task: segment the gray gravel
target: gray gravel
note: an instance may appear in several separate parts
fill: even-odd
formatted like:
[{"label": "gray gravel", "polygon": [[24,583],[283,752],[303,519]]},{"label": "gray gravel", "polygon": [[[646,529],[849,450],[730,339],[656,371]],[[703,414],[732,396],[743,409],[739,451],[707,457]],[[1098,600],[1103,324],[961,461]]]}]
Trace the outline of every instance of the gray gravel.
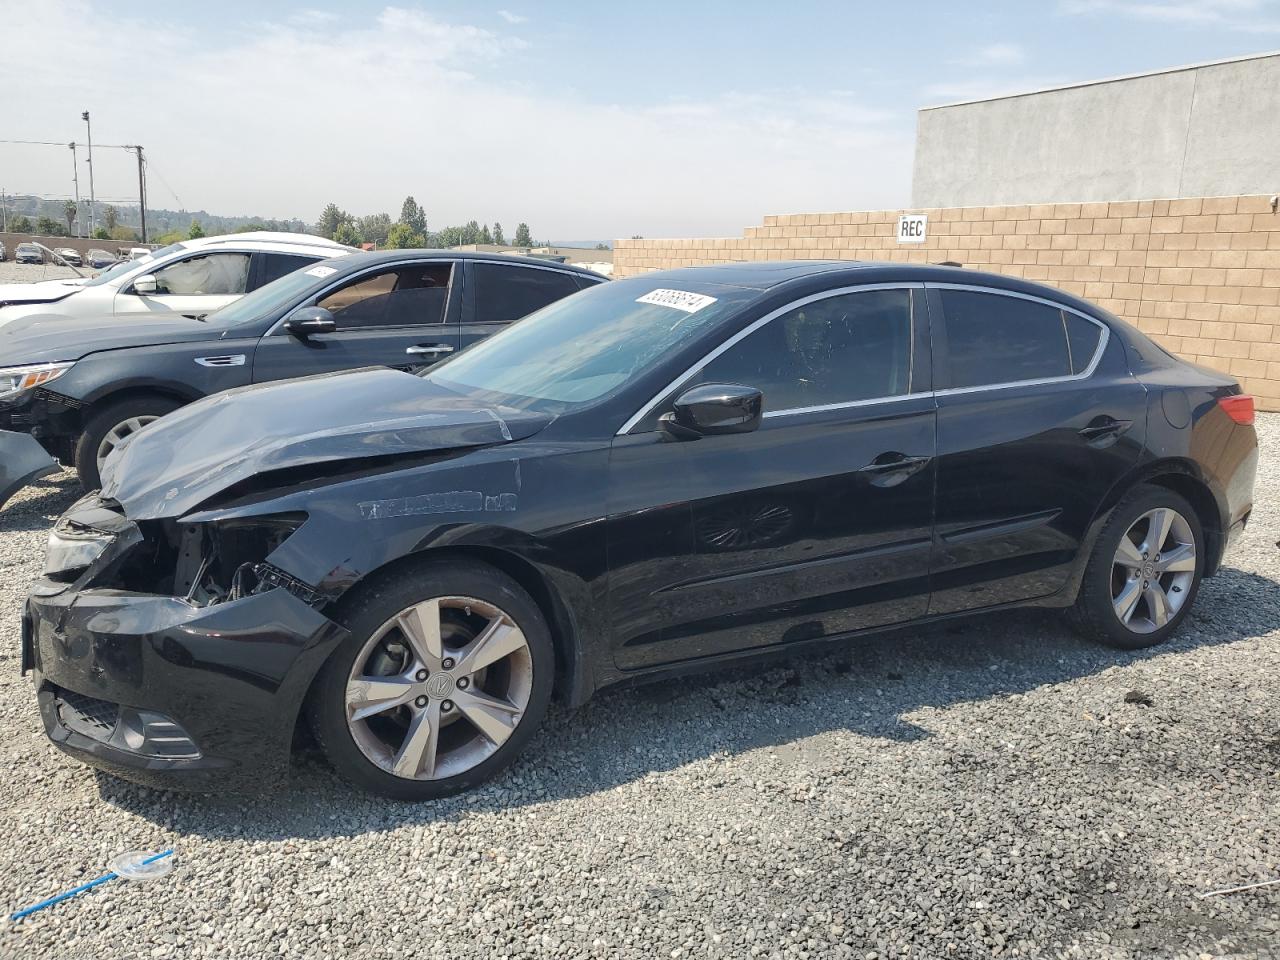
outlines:
[{"label": "gray gravel", "polygon": [[[7,260],[0,262],[0,283],[32,282],[76,276],[76,272],[68,267],[52,264],[39,265],[31,264],[19,264],[13,261],[14,245],[8,245]],[[79,272],[90,276],[94,271],[90,268],[82,267]]]},{"label": "gray gravel", "polygon": [[1277,563],[1280,415],[1260,417],[1264,456],[1253,523],[1179,637],[1154,653],[1124,654],[1079,642],[1051,613],[1016,613],[863,641],[850,654],[604,695],[577,713],[554,712],[525,759],[499,781],[466,797],[416,807],[369,799],[337,783],[314,751],[299,756],[290,790],[267,799],[206,798],[151,792],[92,773],[46,745],[28,684],[16,676],[19,605],[51,521],[74,497],[67,475],[28,490],[0,516],[0,716],[5,726],[0,787],[0,902],[7,912],[97,875],[119,850],[177,845],[181,860],[171,877],[152,885],[113,884],[0,931],[0,955],[7,957],[751,957],[1280,957],[1280,887],[1201,900],[1196,892],[1280,877],[1280,647],[1280,587]]}]

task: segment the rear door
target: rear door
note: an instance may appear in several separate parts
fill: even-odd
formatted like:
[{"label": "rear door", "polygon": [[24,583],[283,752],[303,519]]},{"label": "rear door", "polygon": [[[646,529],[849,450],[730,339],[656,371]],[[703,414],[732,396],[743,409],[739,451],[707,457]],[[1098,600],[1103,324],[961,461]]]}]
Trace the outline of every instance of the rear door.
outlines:
[{"label": "rear door", "polygon": [[386,366],[412,371],[423,369],[458,349],[458,324],[449,318],[456,307],[452,290],[457,266],[452,260],[432,259],[383,265],[342,280],[298,307],[314,305],[331,311],[337,324],[336,332],[300,338],[286,332],[283,321],[261,341],[255,353],[253,377],[255,383],[367,366]]},{"label": "rear door", "polygon": [[460,347],[464,348],[491,335],[512,322],[579,290],[580,284],[575,274],[536,264],[522,262],[514,259],[511,263],[476,260],[465,261],[468,274],[460,330]]},{"label": "rear door", "polygon": [[296,270],[312,265],[322,258],[315,256],[264,251],[253,254],[250,270],[248,291],[255,290]]},{"label": "rear door", "polygon": [[1088,527],[1106,492],[1138,463],[1145,435],[1145,389],[1130,375],[1122,346],[1102,322],[1052,301],[1006,291],[956,285],[930,285],[933,324],[938,413],[937,507],[931,614],[943,614],[1048,596],[1063,588]]}]

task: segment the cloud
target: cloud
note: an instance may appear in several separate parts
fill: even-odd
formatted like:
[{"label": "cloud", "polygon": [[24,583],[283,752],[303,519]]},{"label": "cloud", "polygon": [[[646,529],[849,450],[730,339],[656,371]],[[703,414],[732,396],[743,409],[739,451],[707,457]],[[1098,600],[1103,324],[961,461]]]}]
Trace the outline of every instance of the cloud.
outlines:
[{"label": "cloud", "polygon": [[497,11],[499,16],[509,24],[515,25],[527,22],[528,18],[505,9],[501,9]]},{"label": "cloud", "polygon": [[997,67],[1018,65],[1024,62],[1027,54],[1019,44],[1005,42],[988,45],[979,49],[969,56],[952,60],[951,62],[958,65],[977,67]]},{"label": "cloud", "polygon": [[1064,14],[1078,16],[1107,16],[1182,26],[1269,33],[1280,32],[1280,10],[1274,0],[1144,0],[1060,0],[1059,11]]},{"label": "cloud", "polygon": [[[766,212],[872,208],[900,204],[909,195],[912,117],[871,109],[855,95],[785,88],[744,93],[711,89],[695,99],[629,104],[595,100],[556,88],[510,82],[523,69],[524,41],[507,33],[391,5],[372,16],[342,15],[342,30],[293,23],[283,14],[216,38],[124,10],[46,0],[36,18],[18,0],[0,0],[7,73],[44,77],[22,102],[0,99],[0,127],[17,138],[65,141],[81,135],[80,109],[93,109],[95,142],[144,144],[154,168],[149,197],[155,206],[175,206],[165,182],[194,210],[314,219],[327,201],[359,214],[398,210],[405,194],[419,198],[435,227],[472,219],[528,222],[538,236],[600,237],[735,234]],[[64,155],[0,148],[9,191],[70,194],[70,173]],[[132,196],[137,176],[128,153],[94,149],[98,196]],[[148,71],[165,82],[137,83],[136,37],[147,36]],[[59,70],[48,71],[47,50],[59,49]]]}]

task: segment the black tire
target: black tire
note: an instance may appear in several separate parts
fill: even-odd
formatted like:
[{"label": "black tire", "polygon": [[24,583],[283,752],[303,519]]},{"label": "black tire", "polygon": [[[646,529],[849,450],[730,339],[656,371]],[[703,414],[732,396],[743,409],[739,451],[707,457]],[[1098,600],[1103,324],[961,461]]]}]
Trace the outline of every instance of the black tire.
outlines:
[{"label": "black tire", "polygon": [[[1193,507],[1185,498],[1163,487],[1143,484],[1130,491],[1115,508],[1099,536],[1090,555],[1075,605],[1067,613],[1075,629],[1087,638],[1116,648],[1132,650],[1159,645],[1178,629],[1193,605],[1202,580],[1205,560],[1205,540],[1201,523]],[[1136,632],[1122,623],[1113,605],[1113,569],[1122,536],[1146,513],[1162,507],[1174,510],[1185,519],[1194,539],[1195,553],[1195,569],[1181,605],[1163,626],[1148,632]]]},{"label": "black tire", "polygon": [[97,460],[97,452],[104,439],[117,426],[134,417],[159,417],[178,409],[182,404],[170,398],[157,395],[137,395],[109,404],[91,416],[75,445],[74,456],[75,468],[85,491],[100,488],[100,478]]},{"label": "black tire", "polygon": [[[555,656],[550,631],[538,606],[520,585],[497,569],[469,559],[439,559],[408,563],[356,590],[344,600],[334,617],[352,633],[327,660],[313,684],[306,707],[307,720],[317,742],[336,771],[356,787],[397,800],[424,801],[459,793],[490,779],[511,764],[535,734],[549,707],[554,682]],[[527,704],[513,732],[489,757],[454,776],[425,780],[404,778],[382,768],[369,759],[356,742],[347,721],[346,689],[349,676],[367,641],[390,619],[415,604],[440,597],[470,597],[493,604],[510,615],[526,638],[532,665],[532,684]]]}]

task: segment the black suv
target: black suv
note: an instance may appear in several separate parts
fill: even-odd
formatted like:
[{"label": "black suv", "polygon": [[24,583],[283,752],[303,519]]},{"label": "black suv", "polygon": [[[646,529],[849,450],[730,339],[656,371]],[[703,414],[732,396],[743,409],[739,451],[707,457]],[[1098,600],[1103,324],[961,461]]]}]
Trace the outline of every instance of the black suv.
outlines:
[{"label": "black suv", "polygon": [[599,274],[562,264],[512,256],[400,250],[351,255],[320,262],[287,275],[200,319],[176,316],[72,320],[34,316],[0,329],[0,505],[26,482],[57,469],[50,456],[73,463],[86,490],[98,487],[100,464],[124,439],[161,416],[201,397],[248,384],[377,365],[414,372],[501,329],[504,325],[561,298],[604,281]]}]

